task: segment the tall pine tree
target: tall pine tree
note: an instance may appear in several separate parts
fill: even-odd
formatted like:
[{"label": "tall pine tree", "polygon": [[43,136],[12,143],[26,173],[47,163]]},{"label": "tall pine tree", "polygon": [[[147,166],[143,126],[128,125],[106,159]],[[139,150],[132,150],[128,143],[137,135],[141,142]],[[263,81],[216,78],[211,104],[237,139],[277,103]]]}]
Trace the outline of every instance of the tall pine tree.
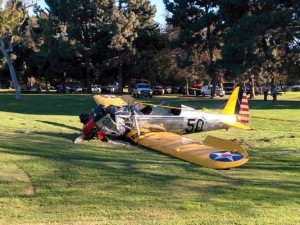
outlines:
[{"label": "tall pine tree", "polygon": [[151,5],[149,0],[118,0],[118,6],[114,8],[112,16],[112,21],[114,26],[112,40],[110,46],[116,53],[115,59],[118,70],[119,93],[122,93],[123,88],[123,68],[127,61],[130,55],[134,55],[136,53],[137,49],[133,42],[138,38],[139,32],[153,26],[154,22],[154,18],[156,11],[155,7]]},{"label": "tall pine tree", "polygon": [[[272,88],[274,88],[276,82],[275,78],[280,75],[288,74],[286,68],[293,65],[297,65],[297,61],[299,58],[299,34],[300,30],[299,21],[299,5],[298,1],[286,0],[288,1],[276,0],[264,0],[248,1],[222,0],[220,6],[220,12],[228,32],[224,37],[224,45],[222,50],[223,62],[229,73],[234,76],[242,74],[253,76],[258,80],[260,76],[271,81]],[[299,66],[292,66],[298,68],[299,71]]]},{"label": "tall pine tree", "polygon": [[200,71],[201,66],[204,65],[208,74],[212,80],[213,86],[212,96],[214,96],[214,92],[217,79],[217,62],[219,54],[219,50],[222,42],[221,36],[222,32],[222,22],[218,13],[217,6],[218,1],[214,0],[201,0],[197,1],[189,0],[164,0],[167,10],[171,13],[171,17],[167,19],[167,23],[175,27],[179,28],[177,37],[170,41],[171,48],[179,48],[184,50],[185,54],[180,53],[179,58],[183,67],[194,66],[193,70]]}]

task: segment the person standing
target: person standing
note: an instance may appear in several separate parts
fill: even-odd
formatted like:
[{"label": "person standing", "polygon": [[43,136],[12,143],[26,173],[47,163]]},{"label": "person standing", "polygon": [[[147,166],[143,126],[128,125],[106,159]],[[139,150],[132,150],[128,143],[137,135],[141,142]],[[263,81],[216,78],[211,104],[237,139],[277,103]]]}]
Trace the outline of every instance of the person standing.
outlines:
[{"label": "person standing", "polygon": [[277,93],[278,95],[277,89],[275,86],[272,91],[272,93],[273,101],[277,101]]},{"label": "person standing", "polygon": [[264,93],[264,101],[267,101],[267,97],[269,92],[269,88],[266,86],[265,86],[263,91]]}]

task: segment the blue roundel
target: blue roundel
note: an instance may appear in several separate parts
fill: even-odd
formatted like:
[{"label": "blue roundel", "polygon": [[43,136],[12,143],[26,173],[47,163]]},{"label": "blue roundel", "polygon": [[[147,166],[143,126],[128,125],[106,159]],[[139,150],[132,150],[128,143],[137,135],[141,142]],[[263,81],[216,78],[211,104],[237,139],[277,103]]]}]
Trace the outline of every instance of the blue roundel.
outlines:
[{"label": "blue roundel", "polygon": [[237,161],[243,158],[244,157],[243,154],[239,153],[233,153],[229,151],[222,151],[218,152],[214,152],[209,155],[209,158],[215,161],[229,162],[236,161]]}]

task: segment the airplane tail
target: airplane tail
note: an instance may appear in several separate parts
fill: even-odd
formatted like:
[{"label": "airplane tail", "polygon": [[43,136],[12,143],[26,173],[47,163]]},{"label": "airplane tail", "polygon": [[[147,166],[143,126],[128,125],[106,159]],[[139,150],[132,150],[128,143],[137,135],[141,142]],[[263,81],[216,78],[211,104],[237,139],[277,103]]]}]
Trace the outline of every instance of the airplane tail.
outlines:
[{"label": "airplane tail", "polygon": [[239,87],[235,88],[231,95],[222,112],[222,114],[233,115],[231,114],[237,115],[237,122],[244,124],[248,124],[249,122],[249,107],[247,97],[245,92]]}]

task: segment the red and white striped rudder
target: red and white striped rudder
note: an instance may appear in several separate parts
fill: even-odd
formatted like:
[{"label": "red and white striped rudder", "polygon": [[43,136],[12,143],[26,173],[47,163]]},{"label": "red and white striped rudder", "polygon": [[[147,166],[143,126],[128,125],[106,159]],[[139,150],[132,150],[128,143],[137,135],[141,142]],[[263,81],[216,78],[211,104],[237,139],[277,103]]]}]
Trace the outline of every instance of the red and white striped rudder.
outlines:
[{"label": "red and white striped rudder", "polygon": [[242,98],[241,104],[240,105],[240,109],[239,113],[237,117],[237,122],[243,123],[244,124],[248,124],[249,122],[249,108],[247,96],[245,92],[244,91]]}]

